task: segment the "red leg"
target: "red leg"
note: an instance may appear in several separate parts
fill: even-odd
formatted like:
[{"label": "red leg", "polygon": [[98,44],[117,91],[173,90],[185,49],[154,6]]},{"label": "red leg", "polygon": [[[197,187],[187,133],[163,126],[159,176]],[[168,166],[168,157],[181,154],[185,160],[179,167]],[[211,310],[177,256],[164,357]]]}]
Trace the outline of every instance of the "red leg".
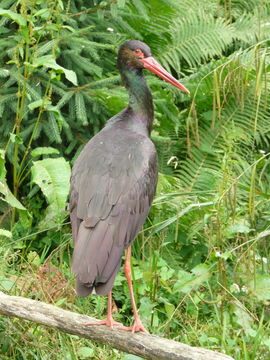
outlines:
[{"label": "red leg", "polygon": [[148,333],[148,331],[143,326],[139,317],[135,301],[133,290],[131,275],[131,266],[130,262],[131,254],[131,247],[130,245],[127,249],[126,254],[126,259],[124,267],[124,271],[128,282],[129,289],[131,301],[134,314],[134,323],[133,325],[129,327],[124,329],[125,330],[130,330],[134,333],[135,332],[144,332]]},{"label": "red leg", "polygon": [[105,325],[113,329],[113,326],[122,327],[120,328],[126,329],[126,327],[121,323],[114,320],[112,316],[112,293],[111,291],[108,295],[108,303],[107,318],[103,320],[95,321],[88,323],[85,324],[85,326],[100,325]]}]

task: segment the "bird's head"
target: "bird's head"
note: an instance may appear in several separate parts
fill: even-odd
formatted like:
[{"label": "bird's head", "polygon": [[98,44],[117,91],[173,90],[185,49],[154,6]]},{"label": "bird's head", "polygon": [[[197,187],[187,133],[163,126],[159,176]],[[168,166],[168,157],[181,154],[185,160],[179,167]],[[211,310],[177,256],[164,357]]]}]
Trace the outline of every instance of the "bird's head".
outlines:
[{"label": "bird's head", "polygon": [[189,91],[169,73],[152,57],[151,52],[149,46],[142,42],[137,40],[130,40],[123,43],[120,47],[118,53],[118,66],[121,70],[126,67],[132,69],[147,69],[154,73],[161,78],[178,88],[185,92],[189,93]]}]

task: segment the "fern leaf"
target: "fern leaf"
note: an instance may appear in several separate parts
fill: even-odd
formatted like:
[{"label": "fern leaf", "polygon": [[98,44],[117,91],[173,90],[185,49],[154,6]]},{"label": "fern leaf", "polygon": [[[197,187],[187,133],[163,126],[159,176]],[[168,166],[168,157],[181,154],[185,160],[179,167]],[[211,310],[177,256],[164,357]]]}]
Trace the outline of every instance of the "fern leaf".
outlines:
[{"label": "fern leaf", "polygon": [[216,56],[221,56],[224,49],[231,42],[234,37],[233,27],[227,23],[223,18],[215,18],[213,15],[197,14],[192,13],[191,15],[176,21],[171,25],[169,33],[171,34],[172,42],[162,52],[161,56],[171,67],[175,68],[178,63],[178,70],[180,69],[179,64],[179,59],[183,59],[191,66],[195,66],[203,61],[207,60],[211,57]]},{"label": "fern leaf", "polygon": [[52,142],[61,143],[62,141],[60,134],[60,133],[57,120],[53,112],[47,112],[48,120],[48,124],[45,125],[47,126],[43,126],[43,130],[44,130],[46,134]]},{"label": "fern leaf", "polygon": [[101,77],[102,73],[102,68],[92,63],[87,59],[73,52],[66,52],[67,56],[68,54],[73,63],[77,65],[78,68],[91,75],[95,75],[99,77]]},{"label": "fern leaf", "polygon": [[66,92],[63,96],[58,102],[56,106],[58,108],[56,109],[61,109],[62,107],[68,103],[74,94],[72,91],[68,91],[70,92]]},{"label": "fern leaf", "polygon": [[82,93],[80,92],[76,92],[75,97],[75,104],[76,114],[78,121],[84,125],[84,126],[88,124],[87,114],[86,111],[84,97]]},{"label": "fern leaf", "polygon": [[43,55],[46,54],[53,49],[58,42],[58,39],[54,39],[52,40],[51,40],[38,47],[37,51],[37,55],[38,57]]}]

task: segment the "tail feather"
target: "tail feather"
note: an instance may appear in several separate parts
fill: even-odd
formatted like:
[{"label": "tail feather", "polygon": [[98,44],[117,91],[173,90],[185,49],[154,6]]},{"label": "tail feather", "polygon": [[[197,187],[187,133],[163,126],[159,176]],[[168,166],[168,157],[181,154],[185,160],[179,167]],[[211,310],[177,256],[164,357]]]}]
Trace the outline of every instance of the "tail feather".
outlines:
[{"label": "tail feather", "polygon": [[117,274],[121,265],[121,256],[119,262],[116,266],[114,270],[111,274],[110,278],[105,281],[107,282],[102,282],[98,283],[95,287],[95,290],[98,295],[104,295],[102,296],[108,295],[108,294],[111,290],[113,286],[114,281]]},{"label": "tail feather", "polygon": [[81,283],[77,278],[76,283],[76,291],[77,295],[81,297],[85,297],[89,295],[93,292],[93,286],[88,286],[87,284]]},{"label": "tail feather", "polygon": [[111,291],[115,277],[120,268],[123,249],[123,247],[114,241],[114,233],[115,227],[107,221],[101,221],[93,228],[85,227],[84,221],[80,225],[78,234],[74,249],[72,269],[76,275],[77,284],[76,291],[79,296],[86,296],[92,293],[94,287],[98,295],[107,295],[109,291]]},{"label": "tail feather", "polygon": [[147,198],[140,201],[141,207],[132,207],[128,200],[125,206],[121,203],[114,206],[110,215],[105,219],[100,219],[93,227],[89,227],[89,224],[85,220],[80,223],[74,249],[72,269],[76,275],[77,283],[77,292],[79,296],[86,296],[92,292],[94,287],[97,294],[106,295],[112,290],[113,283],[121,264],[121,260],[124,249],[128,247],[131,243],[141,227],[147,215],[149,207]]}]

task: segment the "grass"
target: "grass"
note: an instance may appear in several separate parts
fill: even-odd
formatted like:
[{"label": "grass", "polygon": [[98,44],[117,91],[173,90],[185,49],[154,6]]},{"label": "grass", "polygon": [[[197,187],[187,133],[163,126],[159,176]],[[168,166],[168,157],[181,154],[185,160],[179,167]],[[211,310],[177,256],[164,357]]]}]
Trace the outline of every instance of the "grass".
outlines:
[{"label": "grass", "polygon": [[[268,360],[270,355],[268,301],[268,277],[265,275],[268,267],[268,258],[256,254],[266,246],[267,233],[257,235],[252,238],[246,235],[237,234],[237,241],[229,245],[229,238],[224,246],[224,251],[213,244],[213,229],[203,228],[205,238],[199,237],[202,227],[198,227],[191,241],[184,232],[185,222],[189,223],[192,212],[183,216],[181,226],[177,222],[153,235],[153,224],[140,234],[133,247],[133,277],[135,281],[135,292],[141,317],[150,332],[195,346],[200,346],[227,353],[237,360]],[[4,260],[0,275],[0,287],[10,294],[24,296],[52,303],[75,312],[85,313],[98,318],[104,318],[106,311],[106,298],[94,296],[86,298],[77,298],[74,289],[74,279],[69,266],[71,254],[70,241],[70,234],[65,231],[69,228],[64,226],[60,237],[66,240],[46,257],[33,250],[37,237],[30,245],[25,238],[27,252],[24,247],[16,250],[7,246],[7,240],[2,240],[1,256]],[[2,317],[0,321],[0,349],[1,359],[92,359],[129,359],[128,355],[108,347],[24,321]],[[133,321],[127,285],[121,270],[115,282],[114,293],[114,317],[128,325]],[[205,213],[201,210],[192,221],[198,225],[198,218],[205,218]],[[175,242],[175,226],[180,226],[177,232],[181,242]],[[43,231],[38,234],[39,242],[44,235]],[[156,205],[152,211],[162,211]],[[221,236],[227,234],[223,228]],[[206,238],[210,243],[205,244]]]}]

